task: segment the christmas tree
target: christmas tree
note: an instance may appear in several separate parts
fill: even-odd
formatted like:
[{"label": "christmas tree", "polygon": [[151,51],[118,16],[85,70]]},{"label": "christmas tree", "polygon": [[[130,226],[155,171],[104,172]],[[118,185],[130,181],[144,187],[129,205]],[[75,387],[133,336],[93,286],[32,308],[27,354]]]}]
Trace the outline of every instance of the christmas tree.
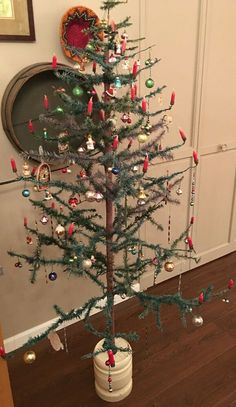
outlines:
[{"label": "christmas tree", "polygon": [[[40,158],[42,162],[35,172],[30,170],[28,164],[24,163],[22,181],[32,182],[39,194],[39,200],[30,199],[32,205],[44,213],[40,220],[41,225],[51,224],[50,233],[46,233],[42,226],[30,227],[25,217],[24,224],[27,234],[27,242],[32,248],[31,254],[9,253],[30,264],[32,284],[36,281],[38,273],[46,267],[55,267],[70,275],[90,278],[100,289],[100,295],[88,299],[83,306],[67,312],[55,305],[58,320],[41,335],[31,339],[25,345],[30,347],[53,332],[66,321],[84,318],[86,328],[104,342],[101,347],[85,356],[92,357],[102,353],[108,353],[108,367],[114,366],[117,352],[130,352],[130,348],[117,345],[116,338],[123,338],[130,342],[138,338],[134,332],[117,332],[115,326],[114,296],[128,297],[135,296],[143,307],[143,312],[139,317],[143,318],[150,312],[154,313],[158,325],[161,329],[160,309],[163,304],[173,304],[179,308],[181,318],[185,324],[186,314],[194,315],[196,325],[202,325],[202,319],[193,310],[216,295],[224,295],[227,289],[213,294],[213,287],[208,287],[191,299],[184,299],[180,291],[171,295],[156,296],[147,292],[136,292],[133,285],[152,267],[154,285],[160,272],[172,272],[174,267],[173,258],[198,260],[191,237],[191,228],[194,222],[192,217],[187,228],[172,242],[168,225],[168,246],[164,247],[157,242],[151,243],[141,238],[139,233],[144,223],[152,224],[159,232],[164,229],[155,214],[166,205],[179,204],[173,191],[181,194],[180,183],[185,172],[198,165],[198,153],[193,150],[193,165],[185,170],[154,177],[149,175],[149,167],[161,160],[172,160],[174,151],[184,145],[186,138],[185,130],[179,129],[179,145],[163,147],[162,141],[169,128],[169,112],[175,104],[175,92],[170,93],[170,101],[166,107],[156,111],[156,100],[166,87],[157,87],[152,77],[152,67],[159,63],[159,59],[152,57],[152,47],[139,50],[142,39],[131,40],[126,31],[131,24],[129,17],[118,23],[111,18],[112,8],[126,2],[115,0],[104,0],[101,8],[105,15],[104,19],[91,25],[84,32],[88,39],[86,47],[69,49],[81,60],[78,67],[58,69],[55,55],[52,62],[57,76],[65,81],[65,88],[56,89],[55,94],[59,101],[58,109],[50,111],[50,101],[45,94],[43,103],[46,111],[40,118],[48,130],[43,133],[48,143],[58,143],[58,154],[51,154],[41,148],[39,153],[29,154],[34,158]],[[76,167],[79,173],[73,182],[52,179],[49,164],[54,161],[62,163],[66,171]],[[90,317],[95,307],[104,314],[104,329],[100,331],[93,326]],[[144,71],[150,72],[149,77],[145,82],[147,93],[141,96],[138,89],[138,81]],[[58,274],[52,269],[47,278],[52,281],[56,280]],[[142,67],[139,60],[141,53],[149,55]],[[56,247],[55,255],[50,257],[49,247]],[[105,206],[105,216],[100,215],[101,205]],[[50,129],[56,130],[57,136],[50,136]],[[29,197],[29,189],[24,189],[23,196]],[[234,282],[229,280],[228,289],[232,288]],[[14,160],[11,168],[17,172]],[[30,121],[28,130],[33,131]],[[109,381],[109,390],[113,389]]]}]

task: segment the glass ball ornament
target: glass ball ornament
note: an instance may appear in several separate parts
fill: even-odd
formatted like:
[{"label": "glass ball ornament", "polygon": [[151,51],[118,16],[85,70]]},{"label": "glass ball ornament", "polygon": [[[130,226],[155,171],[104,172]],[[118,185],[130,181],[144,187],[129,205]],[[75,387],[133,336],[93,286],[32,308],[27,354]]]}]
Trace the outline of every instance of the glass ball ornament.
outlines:
[{"label": "glass ball ornament", "polygon": [[73,95],[77,97],[81,97],[82,96],[84,92],[82,88],[81,87],[77,85],[78,86],[75,86],[72,90]]},{"label": "glass ball ornament", "polygon": [[154,80],[152,78],[148,78],[145,82],[145,86],[150,89],[151,88],[153,88],[154,84]]},{"label": "glass ball ornament", "polygon": [[114,167],[112,168],[112,172],[114,175],[118,175],[120,173],[120,169],[116,167]]},{"label": "glass ball ornament", "polygon": [[26,198],[28,198],[30,196],[30,192],[29,189],[24,189],[22,192],[22,196]]},{"label": "glass ball ornament", "polygon": [[56,111],[56,113],[64,113],[64,109],[60,106],[57,106]]},{"label": "glass ball ornament", "polygon": [[55,232],[58,237],[59,237],[63,236],[65,232],[65,228],[60,224],[59,223],[55,229]]},{"label": "glass ball ornament", "polygon": [[50,272],[48,276],[49,280],[51,281],[55,281],[57,278],[57,273],[55,272]]},{"label": "glass ball ornament", "polygon": [[34,363],[36,359],[36,355],[34,351],[30,350],[32,351],[28,351],[24,353],[23,358],[23,359],[26,364],[30,364]]},{"label": "glass ball ornament", "polygon": [[83,268],[88,269],[92,267],[92,263],[91,259],[85,259],[84,261],[83,259],[82,266]]},{"label": "glass ball ornament", "polygon": [[176,194],[179,196],[183,194],[183,192],[181,188],[180,187],[176,190]]},{"label": "glass ball ornament", "polygon": [[147,134],[143,133],[142,133],[138,135],[138,139],[139,143],[145,143],[146,142],[148,138]]},{"label": "glass ball ornament", "polygon": [[203,325],[203,320],[202,316],[198,315],[194,315],[192,319],[192,322],[194,326],[199,327]]},{"label": "glass ball ornament", "polygon": [[167,261],[164,265],[164,269],[168,272],[172,272],[174,269],[174,263],[171,261]]},{"label": "glass ball ornament", "polygon": [[139,168],[137,167],[139,166],[134,166],[132,169],[133,174],[134,173],[137,173]]}]

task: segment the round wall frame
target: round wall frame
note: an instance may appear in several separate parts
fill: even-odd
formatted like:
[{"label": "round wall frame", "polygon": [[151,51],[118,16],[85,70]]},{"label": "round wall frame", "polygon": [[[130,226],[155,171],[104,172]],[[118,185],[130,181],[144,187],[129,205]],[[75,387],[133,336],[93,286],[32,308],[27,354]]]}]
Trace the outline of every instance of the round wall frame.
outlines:
[{"label": "round wall frame", "polygon": [[[7,136],[13,145],[20,152],[28,152],[32,151],[37,152],[41,144],[45,151],[52,152],[58,154],[58,141],[49,142],[38,135],[42,135],[46,126],[50,138],[58,135],[59,131],[48,127],[46,123],[39,121],[39,116],[46,111],[43,106],[44,95],[48,95],[49,105],[49,110],[53,112],[59,105],[63,105],[61,99],[55,94],[55,90],[59,88],[65,88],[66,92],[71,93],[73,86],[67,84],[56,76],[53,68],[50,63],[38,63],[27,67],[20,71],[10,82],[7,86],[2,100],[1,109],[1,113],[3,128]],[[28,123],[31,119],[36,132],[32,135],[28,129]],[[58,69],[63,71],[67,66],[62,64],[58,64]],[[89,96],[85,91],[81,99],[87,101]]]}]

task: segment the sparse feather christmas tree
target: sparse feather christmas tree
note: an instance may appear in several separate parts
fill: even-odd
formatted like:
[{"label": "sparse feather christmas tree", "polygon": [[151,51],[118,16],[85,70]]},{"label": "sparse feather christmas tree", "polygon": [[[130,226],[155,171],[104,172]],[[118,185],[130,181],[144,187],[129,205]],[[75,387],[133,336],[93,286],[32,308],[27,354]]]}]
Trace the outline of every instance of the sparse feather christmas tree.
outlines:
[{"label": "sparse feather christmas tree", "polygon": [[[68,92],[64,89],[57,89],[55,93],[60,102],[56,110],[50,112],[50,101],[45,94],[43,104],[47,112],[40,117],[47,128],[44,135],[48,142],[58,142],[58,154],[49,154],[41,149],[40,154],[42,161],[35,175],[30,172],[26,163],[21,179],[34,184],[40,193],[39,200],[30,200],[33,206],[44,212],[40,220],[43,225],[51,222],[51,233],[47,234],[37,222],[35,228],[29,227],[27,219],[23,220],[29,244],[33,242],[31,254],[9,253],[27,262],[30,266],[32,284],[43,266],[57,266],[64,272],[76,277],[85,276],[93,281],[100,289],[100,295],[89,299],[82,307],[66,312],[59,307],[54,306],[59,319],[41,335],[28,341],[26,346],[31,346],[55,330],[66,321],[84,317],[86,328],[103,341],[102,346],[86,356],[95,357],[101,353],[107,354],[107,369],[114,368],[117,352],[131,353],[131,346],[120,347],[116,338],[132,341],[138,339],[134,332],[117,332],[115,326],[114,297],[119,296],[136,297],[143,306],[143,313],[138,317],[143,318],[150,312],[154,313],[158,325],[161,329],[160,309],[163,304],[173,304],[179,308],[181,319],[185,322],[186,316],[203,303],[209,301],[213,295],[222,295],[233,286],[233,281],[229,282],[227,289],[213,294],[212,286],[205,289],[194,298],[184,299],[179,291],[171,295],[154,295],[133,290],[134,285],[152,266],[154,283],[159,273],[173,270],[172,258],[185,258],[197,260],[191,237],[191,229],[195,218],[190,219],[188,227],[167,247],[141,239],[139,232],[145,222],[154,225],[158,231],[163,229],[161,223],[157,222],[155,215],[162,206],[179,203],[172,193],[178,187],[185,172],[199,164],[197,153],[193,151],[193,167],[164,176],[149,177],[149,166],[155,163],[156,159],[171,160],[175,150],[184,145],[187,136],[183,130],[179,130],[179,144],[162,148],[161,141],[168,129],[168,112],[175,105],[175,91],[170,96],[170,102],[166,108],[159,110],[153,108],[158,105],[154,102],[166,86],[156,87],[151,75],[145,82],[147,93],[139,96],[138,79],[144,70],[150,71],[160,60],[151,57],[151,47],[140,51],[138,46],[141,40],[131,40],[125,30],[131,25],[129,17],[116,24],[111,15],[113,7],[126,2],[111,0],[106,0],[101,7],[107,17],[101,21],[91,25],[85,33],[90,39],[85,49],[70,49],[80,60],[80,67],[57,69],[57,62],[54,55],[53,66],[56,75],[70,85],[72,92]],[[79,166],[80,171],[73,183],[51,178],[49,163],[56,159],[63,163],[65,168]],[[104,330],[98,331],[93,325],[89,316],[96,307],[103,312],[105,319]],[[49,246],[57,247],[57,254],[51,258],[43,252]],[[139,62],[140,52],[150,53],[143,67]],[[48,276],[53,282],[57,277],[57,273],[53,270]],[[57,129],[57,138],[50,136],[50,128]],[[105,206],[105,217],[99,214],[101,204]],[[202,319],[197,316],[196,325],[202,325]],[[143,249],[148,249],[149,256],[143,256]],[[111,379],[107,386],[107,391],[112,389]],[[94,208],[87,207],[87,202],[94,203]],[[32,133],[32,122],[28,128]],[[11,167],[15,172],[14,161]]]}]

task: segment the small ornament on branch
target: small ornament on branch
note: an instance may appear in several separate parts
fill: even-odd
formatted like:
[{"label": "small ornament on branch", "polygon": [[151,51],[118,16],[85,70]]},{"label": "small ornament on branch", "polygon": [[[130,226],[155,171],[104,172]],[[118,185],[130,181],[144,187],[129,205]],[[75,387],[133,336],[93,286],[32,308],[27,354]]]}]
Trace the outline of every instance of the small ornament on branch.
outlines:
[{"label": "small ornament on branch", "polygon": [[87,108],[87,114],[90,115],[92,114],[93,108],[93,98],[92,96],[89,100]]},{"label": "small ornament on branch", "polygon": [[56,332],[52,331],[47,336],[53,349],[56,351],[59,351],[64,349],[64,346],[60,339],[59,335]]},{"label": "small ornament on branch", "polygon": [[175,91],[173,91],[171,95],[170,102],[170,106],[172,107],[175,103],[176,95]]},{"label": "small ornament on branch", "polygon": [[198,165],[199,161],[198,157],[198,153],[195,151],[193,151],[193,159],[196,166]]},{"label": "small ornament on branch", "polygon": [[198,299],[198,303],[201,304],[204,302],[204,294],[202,291],[199,295]]},{"label": "small ornament on branch", "polygon": [[149,158],[147,153],[146,156],[144,160],[143,167],[143,173],[146,173],[148,169],[149,165]]},{"label": "small ornament on branch", "polygon": [[187,137],[185,131],[183,129],[179,128],[179,132],[180,136],[184,143],[186,141]]},{"label": "small ornament on branch", "polygon": [[49,109],[49,102],[48,97],[45,93],[43,100],[43,105],[46,111],[47,110]]},{"label": "small ornament on branch", "polygon": [[54,54],[53,53],[52,60],[52,68],[55,69],[57,68],[57,56]]}]

